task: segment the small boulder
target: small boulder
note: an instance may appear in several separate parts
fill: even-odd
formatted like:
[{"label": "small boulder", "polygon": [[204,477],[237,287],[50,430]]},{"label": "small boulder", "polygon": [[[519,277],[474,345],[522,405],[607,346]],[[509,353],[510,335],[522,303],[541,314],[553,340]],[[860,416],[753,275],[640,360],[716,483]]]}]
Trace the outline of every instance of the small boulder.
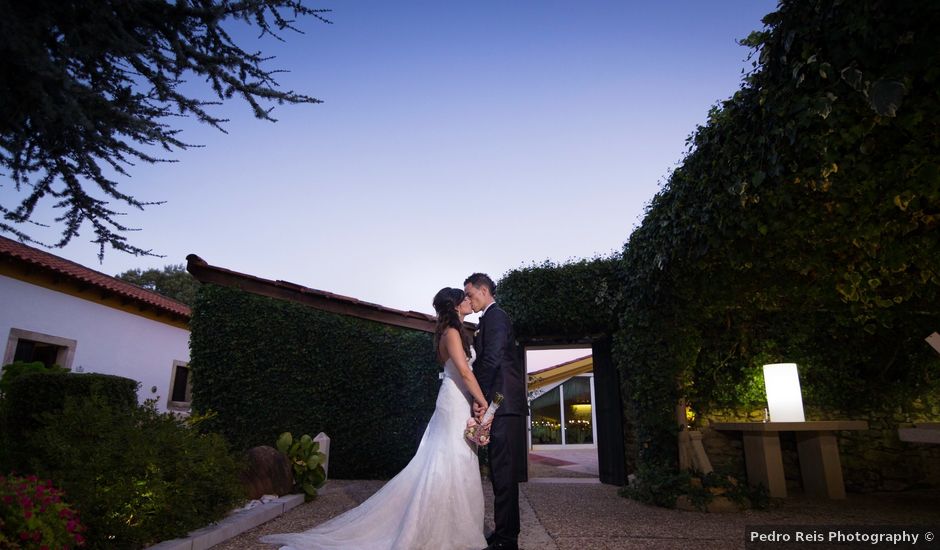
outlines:
[{"label": "small boulder", "polygon": [[249,450],[247,454],[247,467],[241,478],[250,499],[257,499],[264,495],[274,494],[280,496],[291,493],[293,486],[293,475],[291,465],[288,457],[273,447],[267,446],[258,446]]}]

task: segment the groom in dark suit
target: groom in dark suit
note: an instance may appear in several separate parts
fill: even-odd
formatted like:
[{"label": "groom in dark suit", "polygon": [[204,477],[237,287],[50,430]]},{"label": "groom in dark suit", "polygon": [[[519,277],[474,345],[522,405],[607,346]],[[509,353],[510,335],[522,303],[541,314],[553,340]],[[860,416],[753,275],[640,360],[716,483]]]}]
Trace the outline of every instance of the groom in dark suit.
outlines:
[{"label": "groom in dark suit", "polygon": [[[488,403],[499,393],[505,398],[497,411],[490,431],[489,455],[490,475],[493,484],[495,532],[487,539],[488,549],[517,549],[520,529],[519,496],[518,482],[527,481],[527,454],[526,417],[528,410],[525,388],[524,365],[517,360],[515,338],[510,318],[495,302],[496,287],[490,276],[476,272],[465,280],[465,290],[474,312],[483,312],[473,344],[477,355],[474,365],[474,374]],[[478,415],[483,414],[483,408],[475,403],[474,412]]]}]

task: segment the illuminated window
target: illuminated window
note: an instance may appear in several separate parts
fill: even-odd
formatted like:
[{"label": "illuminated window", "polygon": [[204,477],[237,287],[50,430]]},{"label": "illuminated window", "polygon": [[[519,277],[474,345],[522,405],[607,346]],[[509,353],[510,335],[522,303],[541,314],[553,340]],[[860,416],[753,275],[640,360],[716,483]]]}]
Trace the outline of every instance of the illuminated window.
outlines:
[{"label": "illuminated window", "polygon": [[592,396],[593,392],[593,376],[582,375],[573,377],[532,400],[531,405],[530,431],[532,445],[594,445],[594,417]]},{"label": "illuminated window", "polygon": [[563,384],[565,426],[565,444],[589,444],[593,443],[592,405],[591,398],[591,379],[586,377],[574,377]]},{"label": "illuminated window", "polygon": [[559,402],[560,388],[557,387],[540,396],[532,402],[531,417],[531,436],[533,444],[561,444],[561,420]]}]

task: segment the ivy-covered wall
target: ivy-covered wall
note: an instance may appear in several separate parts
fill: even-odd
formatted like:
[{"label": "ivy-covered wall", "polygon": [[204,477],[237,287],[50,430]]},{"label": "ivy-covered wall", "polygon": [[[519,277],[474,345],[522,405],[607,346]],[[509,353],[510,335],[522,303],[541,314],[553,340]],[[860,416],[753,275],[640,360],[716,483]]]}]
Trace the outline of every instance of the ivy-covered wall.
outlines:
[{"label": "ivy-covered wall", "polygon": [[433,408],[440,382],[429,333],[397,327],[321,311],[300,304],[252,294],[235,289],[205,283],[200,290],[191,321],[191,366],[193,373],[193,410],[200,414],[213,413],[205,428],[223,434],[235,448],[245,449],[259,445],[273,446],[279,433],[289,431],[297,435],[324,432],[331,437],[330,476],[337,478],[378,479],[391,477],[400,471],[413,455]]},{"label": "ivy-covered wall", "polygon": [[670,466],[675,460],[673,405],[682,396],[703,416],[716,407],[757,405],[763,398],[760,365],[770,362],[798,362],[807,405],[862,420],[873,410],[890,410],[940,392],[940,358],[923,340],[940,326],[940,81],[940,40],[932,25],[940,20],[940,4],[914,0],[901,2],[859,1],[781,2],[778,11],[765,17],[766,28],[744,41],[753,49],[754,68],[736,94],[711,112],[708,122],[690,137],[688,154],[653,201],[641,226],[632,234],[623,252],[623,305],[617,350],[622,374],[630,379],[638,417],[641,462]]},{"label": "ivy-covered wall", "polygon": [[[933,29],[940,20],[940,4],[929,0],[785,1],[764,19],[765,27],[742,42],[752,50],[753,69],[744,79],[741,90],[712,110],[706,123],[691,135],[687,154],[649,206],[642,224],[631,234],[609,277],[604,261],[516,270],[504,277],[510,311],[520,331],[531,336],[613,331],[627,414],[633,416],[639,465],[673,471],[677,465],[675,405],[685,399],[705,422],[729,409],[748,410],[764,407],[762,364],[793,361],[799,365],[806,407],[819,413],[815,419],[868,419],[874,430],[845,438],[850,487],[895,488],[901,481],[871,474],[893,459],[927,463],[935,451],[896,442],[897,414],[917,403],[935,403],[940,397],[940,358],[923,339],[940,327],[940,34]],[[920,420],[940,420],[932,404],[921,411]],[[909,480],[936,478],[931,471],[910,472]]]}]

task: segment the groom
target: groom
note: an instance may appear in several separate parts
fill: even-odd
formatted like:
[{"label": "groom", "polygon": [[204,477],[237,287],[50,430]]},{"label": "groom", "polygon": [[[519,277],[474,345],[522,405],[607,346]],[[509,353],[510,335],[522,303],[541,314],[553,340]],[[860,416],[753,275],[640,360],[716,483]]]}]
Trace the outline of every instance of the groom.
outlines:
[{"label": "groom", "polygon": [[[474,373],[487,401],[491,401],[500,392],[504,398],[491,426],[489,449],[490,475],[493,487],[495,531],[487,540],[488,549],[516,549],[520,527],[518,483],[527,480],[527,459],[526,424],[527,404],[523,365],[517,361],[514,332],[509,317],[494,301],[496,286],[490,277],[481,273],[474,273],[465,280],[465,290],[474,312],[483,312],[473,344],[477,355],[474,365]],[[474,403],[474,414],[482,415],[484,408]]]}]

